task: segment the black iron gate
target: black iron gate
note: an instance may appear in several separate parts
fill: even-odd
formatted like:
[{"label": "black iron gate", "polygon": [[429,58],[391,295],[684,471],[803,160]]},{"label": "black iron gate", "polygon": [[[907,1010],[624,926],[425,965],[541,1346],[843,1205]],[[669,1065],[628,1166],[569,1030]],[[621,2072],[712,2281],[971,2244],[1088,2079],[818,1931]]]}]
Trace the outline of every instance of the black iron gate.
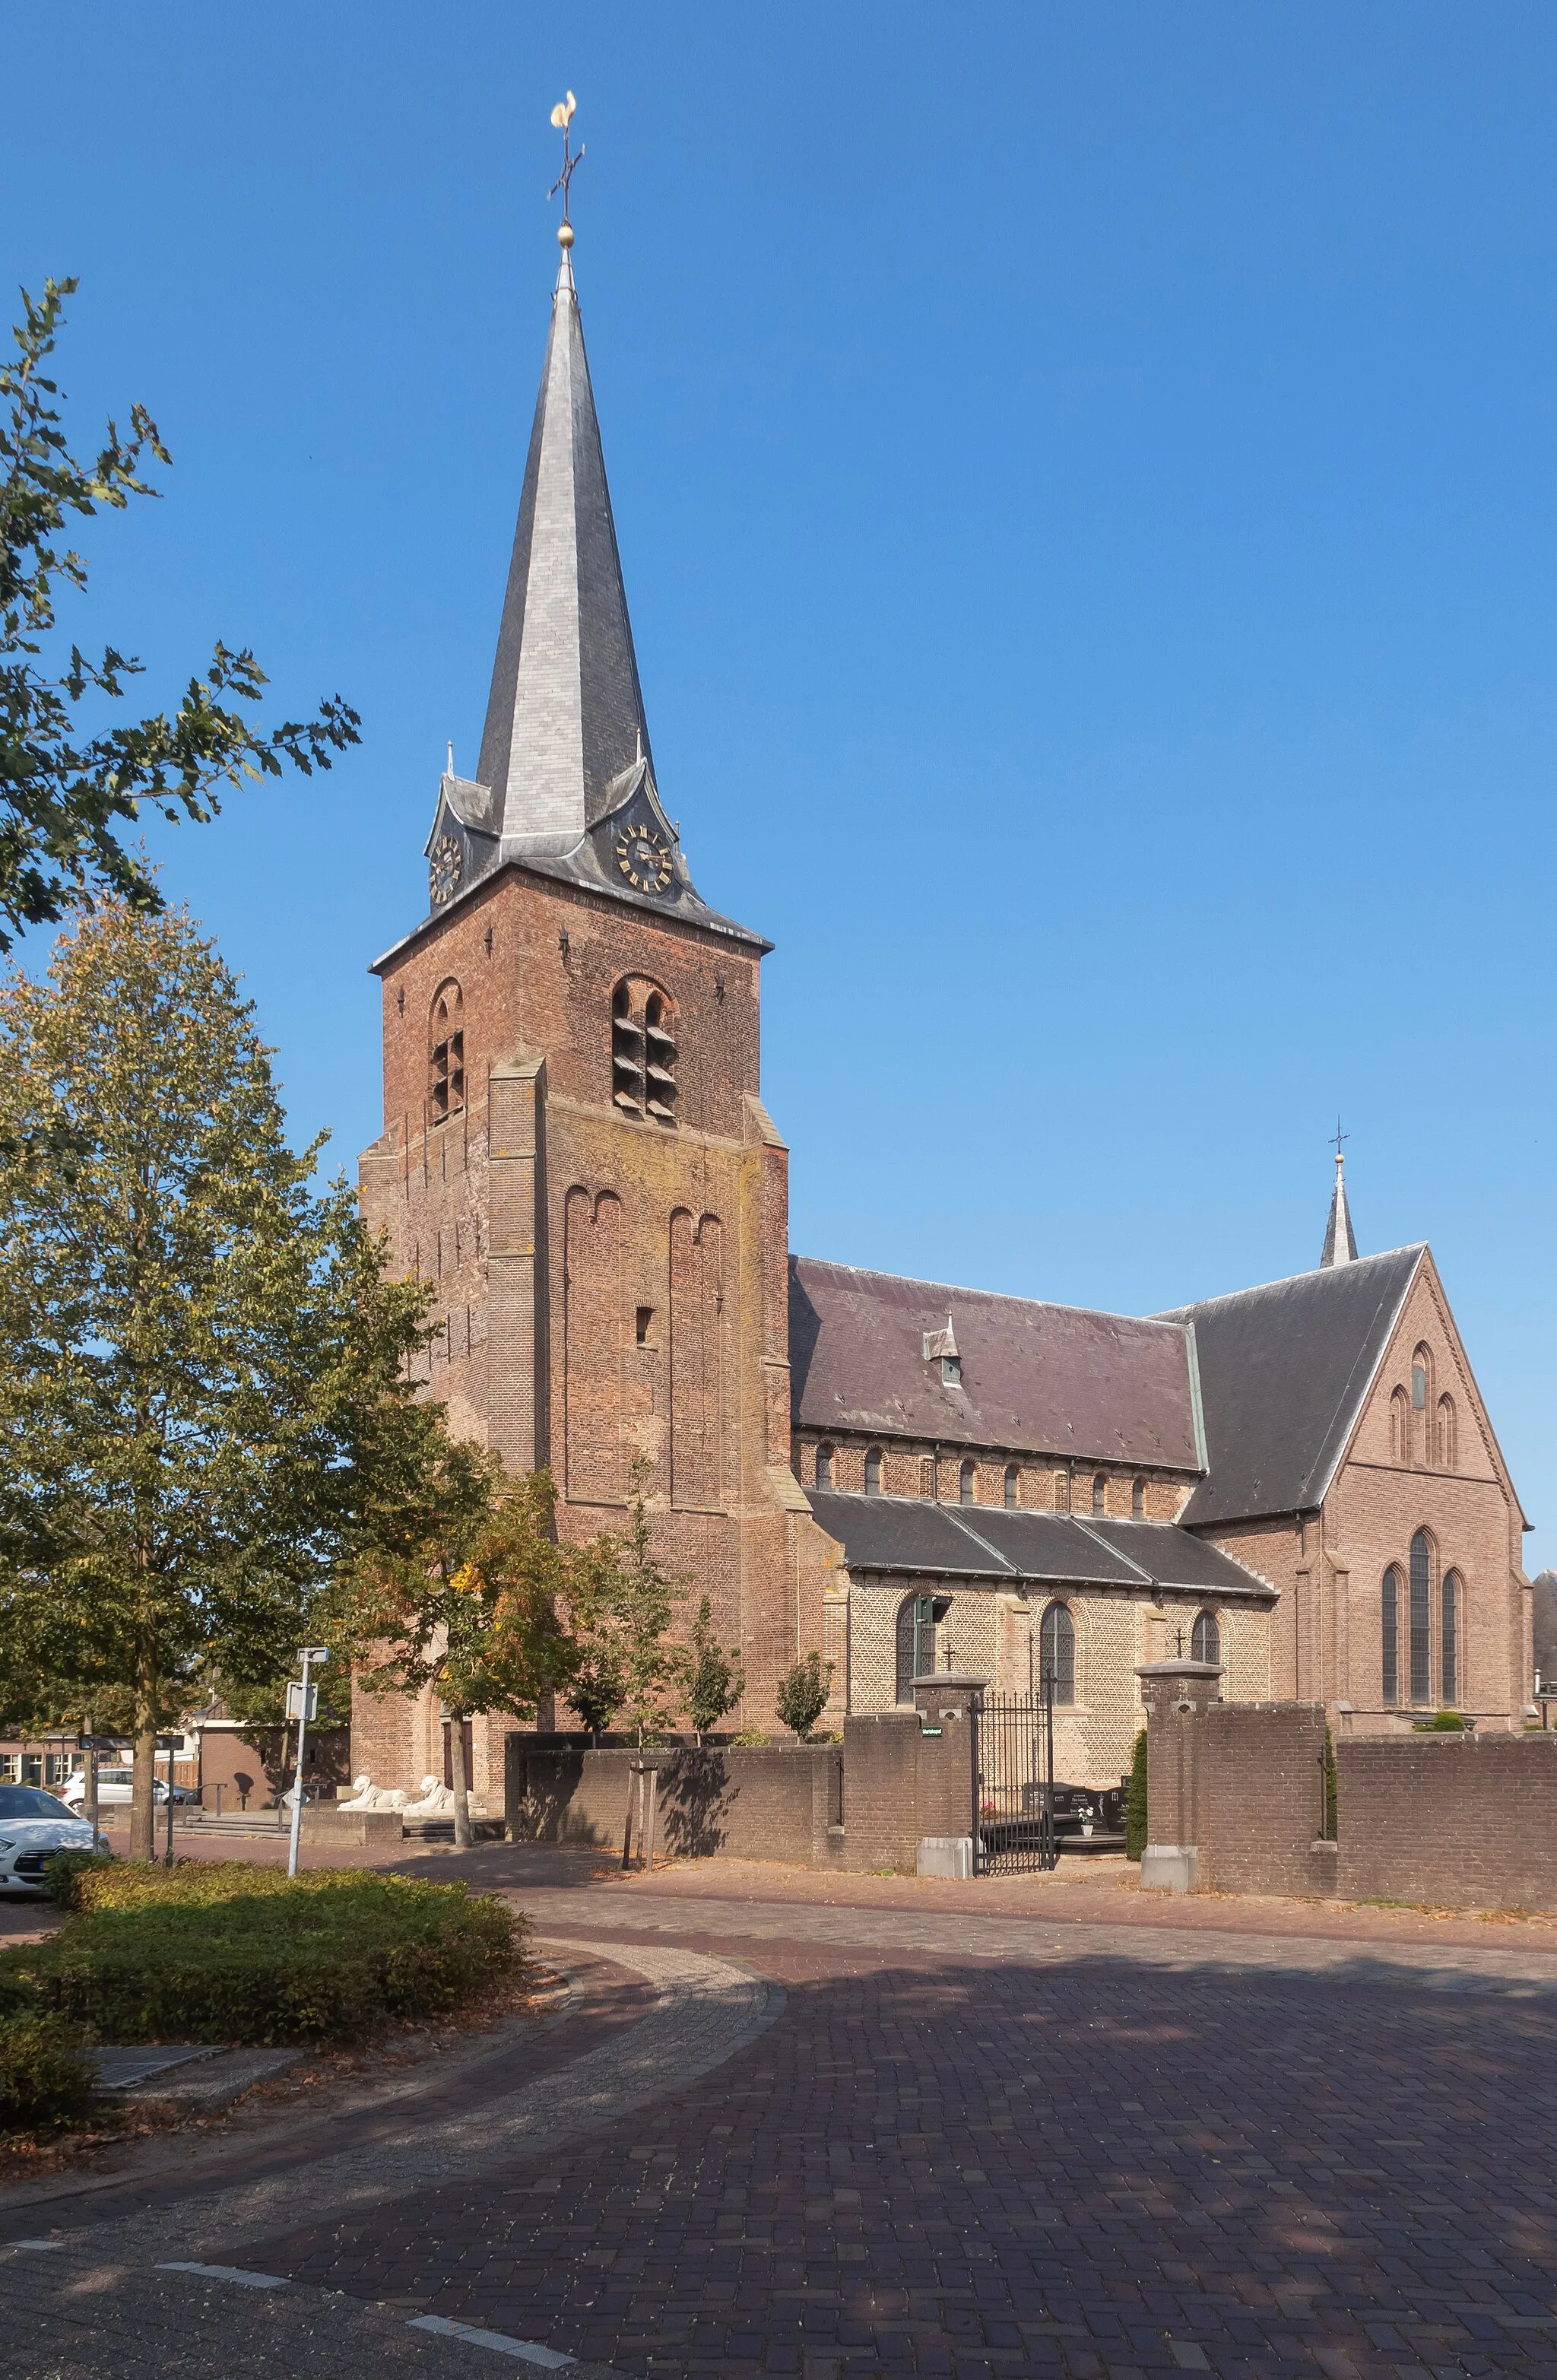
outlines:
[{"label": "black iron gate", "polygon": [[1052,1677],[1045,1677],[1038,1689],[1026,1697],[985,1698],[971,1716],[975,1731],[972,1830],[975,1872],[982,1875],[1053,1869],[1057,1864],[1054,1803],[1054,1689]]}]

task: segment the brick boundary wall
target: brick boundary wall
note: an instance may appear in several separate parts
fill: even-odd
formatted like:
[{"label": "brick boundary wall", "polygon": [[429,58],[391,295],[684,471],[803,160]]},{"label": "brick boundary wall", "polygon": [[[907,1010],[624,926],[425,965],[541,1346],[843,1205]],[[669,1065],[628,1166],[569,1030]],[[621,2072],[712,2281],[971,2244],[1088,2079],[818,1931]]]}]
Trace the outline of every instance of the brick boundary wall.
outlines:
[{"label": "brick boundary wall", "polygon": [[633,1769],[642,1760],[658,1770],[657,1847],[672,1856],[764,1859],[824,1868],[842,1862],[844,1753],[837,1743],[663,1750],[536,1748],[533,1737],[512,1731],[506,1739],[505,1816],[512,1839],[584,1844],[621,1852]]},{"label": "brick boundary wall", "polygon": [[1199,1884],[1216,1891],[1298,1896],[1335,1892],[1336,1852],[1322,1842],[1324,1814],[1324,1707],[1309,1702],[1257,1705],[1218,1703],[1204,1712],[1203,1830]]},{"label": "brick boundary wall", "polygon": [[1557,1734],[1510,1735],[1477,1732],[1336,1740],[1340,1894],[1346,1899],[1395,1900],[1457,1907],[1557,1909]]}]

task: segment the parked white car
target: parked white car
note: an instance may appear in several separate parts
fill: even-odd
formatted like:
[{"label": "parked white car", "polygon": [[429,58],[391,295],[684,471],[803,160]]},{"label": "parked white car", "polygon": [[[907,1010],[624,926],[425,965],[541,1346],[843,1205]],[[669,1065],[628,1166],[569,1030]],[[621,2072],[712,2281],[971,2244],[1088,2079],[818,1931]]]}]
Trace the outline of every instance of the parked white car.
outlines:
[{"label": "parked white car", "polygon": [[[104,1765],[98,1768],[98,1798],[100,1809],[115,1804],[125,1805],[131,1803],[133,1788],[133,1767]],[[76,1770],[60,1790],[60,1797],[71,1811],[79,1812],[84,1805],[86,1791],[85,1771]],[[196,1802],[199,1796],[192,1789],[176,1784],[173,1790],[175,1805]],[[166,1781],[159,1777],[153,1783],[153,1803],[160,1807],[166,1803],[169,1790]]]},{"label": "parked white car", "polygon": [[70,1813],[54,1794],[33,1787],[0,1783],[0,1893],[41,1894],[43,1888],[43,1872],[50,1858],[62,1850],[110,1850],[106,1838],[94,1835],[91,1827]]}]

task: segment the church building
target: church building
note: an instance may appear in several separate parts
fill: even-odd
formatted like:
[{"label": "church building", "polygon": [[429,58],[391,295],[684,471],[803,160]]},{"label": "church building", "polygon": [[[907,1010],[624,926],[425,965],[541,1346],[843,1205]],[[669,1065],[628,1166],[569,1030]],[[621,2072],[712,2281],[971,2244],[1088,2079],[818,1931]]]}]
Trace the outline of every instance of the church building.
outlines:
[{"label": "church building", "polygon": [[[493,1447],[512,1471],[551,1468],[566,1539],[623,1525],[634,1476],[642,1480],[658,1548],[745,1662],[744,1725],[772,1728],[777,1681],[813,1648],[833,1663],[829,1723],[911,1700],[914,1674],[955,1666],[1009,1694],[1053,1671],[1058,1776],[1080,1784],[1117,1781],[1141,1717],[1136,1665],[1181,1649],[1220,1662],[1229,1698],[1323,1700],[1338,1730],[1390,1731],[1442,1707],[1517,1729],[1531,1688],[1529,1588],[1519,1561],[1524,1516],[1427,1246],[1358,1257],[1338,1156],[1331,1217],[1317,1270],[1142,1319],[875,1273],[790,1254],[787,1148],[760,1098],[760,933],[707,905],[660,794],[640,686],[564,221],[561,255],[476,776],[443,775],[427,847],[428,910],[381,959],[385,1131],[360,1160],[363,1211],[387,1235],[393,1269],[433,1283],[438,1327],[426,1374],[454,1430]],[[351,1766],[392,1787],[446,1768],[445,1720],[433,1701],[357,1699]],[[474,1721],[473,1788],[501,1799],[503,1720]]]}]

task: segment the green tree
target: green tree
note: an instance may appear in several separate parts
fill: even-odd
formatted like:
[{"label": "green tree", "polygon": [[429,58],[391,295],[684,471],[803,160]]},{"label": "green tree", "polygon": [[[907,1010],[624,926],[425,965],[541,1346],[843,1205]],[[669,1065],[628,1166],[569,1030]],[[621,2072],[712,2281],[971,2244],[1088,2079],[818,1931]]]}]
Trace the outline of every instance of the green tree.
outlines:
[{"label": "green tree", "polygon": [[719,1720],[737,1706],[745,1691],[744,1670],[737,1654],[722,1648],[712,1633],[710,1597],[704,1596],[692,1631],[692,1656],[686,1700],[693,1728],[700,1742],[704,1734],[718,1726]]},{"label": "green tree", "polygon": [[57,543],[71,516],[87,516],[159,493],[140,475],[144,458],[171,462],[152,418],[137,403],[127,440],[110,420],[104,444],[91,463],[71,455],[57,407],[58,385],[43,372],[76,280],[48,280],[40,304],[22,291],[24,321],[13,330],[18,358],[0,368],[0,953],[21,926],[58,921],[105,891],[141,909],[162,905],[155,884],[115,832],[150,800],[167,817],[206,822],[219,808],[219,788],[295,766],[306,773],[332,765],[332,753],[358,742],[358,715],[338,698],[327,699],[310,722],[286,722],[261,737],[238,707],[260,701],[266,679],[250,651],[217,644],[204,678],[192,678],[176,710],[87,735],[78,722],[81,705],[121,699],[143,664],[110,646],[95,662],[73,645],[53,669],[42,664],[55,632],[55,584],[84,591],[89,565],[79,554]]},{"label": "green tree", "polygon": [[792,1730],[803,1742],[807,1741],[828,1699],[834,1665],[829,1661],[824,1666],[820,1654],[814,1650],[794,1664],[780,1682],[774,1708],[780,1724]]},{"label": "green tree", "polygon": [[685,1577],[667,1571],[655,1551],[645,1498],[650,1467],[640,1459],[633,1464],[628,1528],[622,1534],[604,1533],[578,1552],[570,1603],[573,1630],[579,1645],[579,1661],[567,1692],[594,1733],[624,1709],[641,1746],[646,1736],[667,1730],[686,1701],[692,1670],[687,1649],[670,1635],[678,1606],[687,1596]]},{"label": "green tree", "polygon": [[344,1183],[319,1196],[309,1186],[316,1149],[292,1152],[267,1052],[228,969],[182,910],[151,913],[111,900],[59,939],[45,982],[14,972],[0,986],[0,1627],[8,1680],[29,1670],[33,1705],[81,1716],[122,1712],[137,1740],[131,1849],[151,1855],[154,1734],[176,1718],[213,1661],[235,1682],[272,1681],[290,1667],[325,1582],[343,1560],[380,1539],[425,1467],[418,1451],[428,1427],[405,1378],[408,1357],[426,1339],[421,1289],[389,1281]]},{"label": "green tree", "polygon": [[1125,1809],[1126,1858],[1140,1861],[1149,1840],[1147,1787],[1148,1774],[1148,1733],[1143,1727],[1135,1734]]},{"label": "green tree", "polygon": [[509,1478],[490,1454],[467,1443],[444,1439],[442,1459],[395,1555],[369,1551],[349,1583],[338,1640],[356,1657],[356,1682],[369,1694],[435,1692],[450,1721],[456,1845],[472,1842],[463,1726],[473,1714],[499,1711],[533,1719],[543,1695],[567,1684],[575,1652],[560,1610],[568,1583],[569,1563],[554,1532],[555,1493],[549,1473]]}]

